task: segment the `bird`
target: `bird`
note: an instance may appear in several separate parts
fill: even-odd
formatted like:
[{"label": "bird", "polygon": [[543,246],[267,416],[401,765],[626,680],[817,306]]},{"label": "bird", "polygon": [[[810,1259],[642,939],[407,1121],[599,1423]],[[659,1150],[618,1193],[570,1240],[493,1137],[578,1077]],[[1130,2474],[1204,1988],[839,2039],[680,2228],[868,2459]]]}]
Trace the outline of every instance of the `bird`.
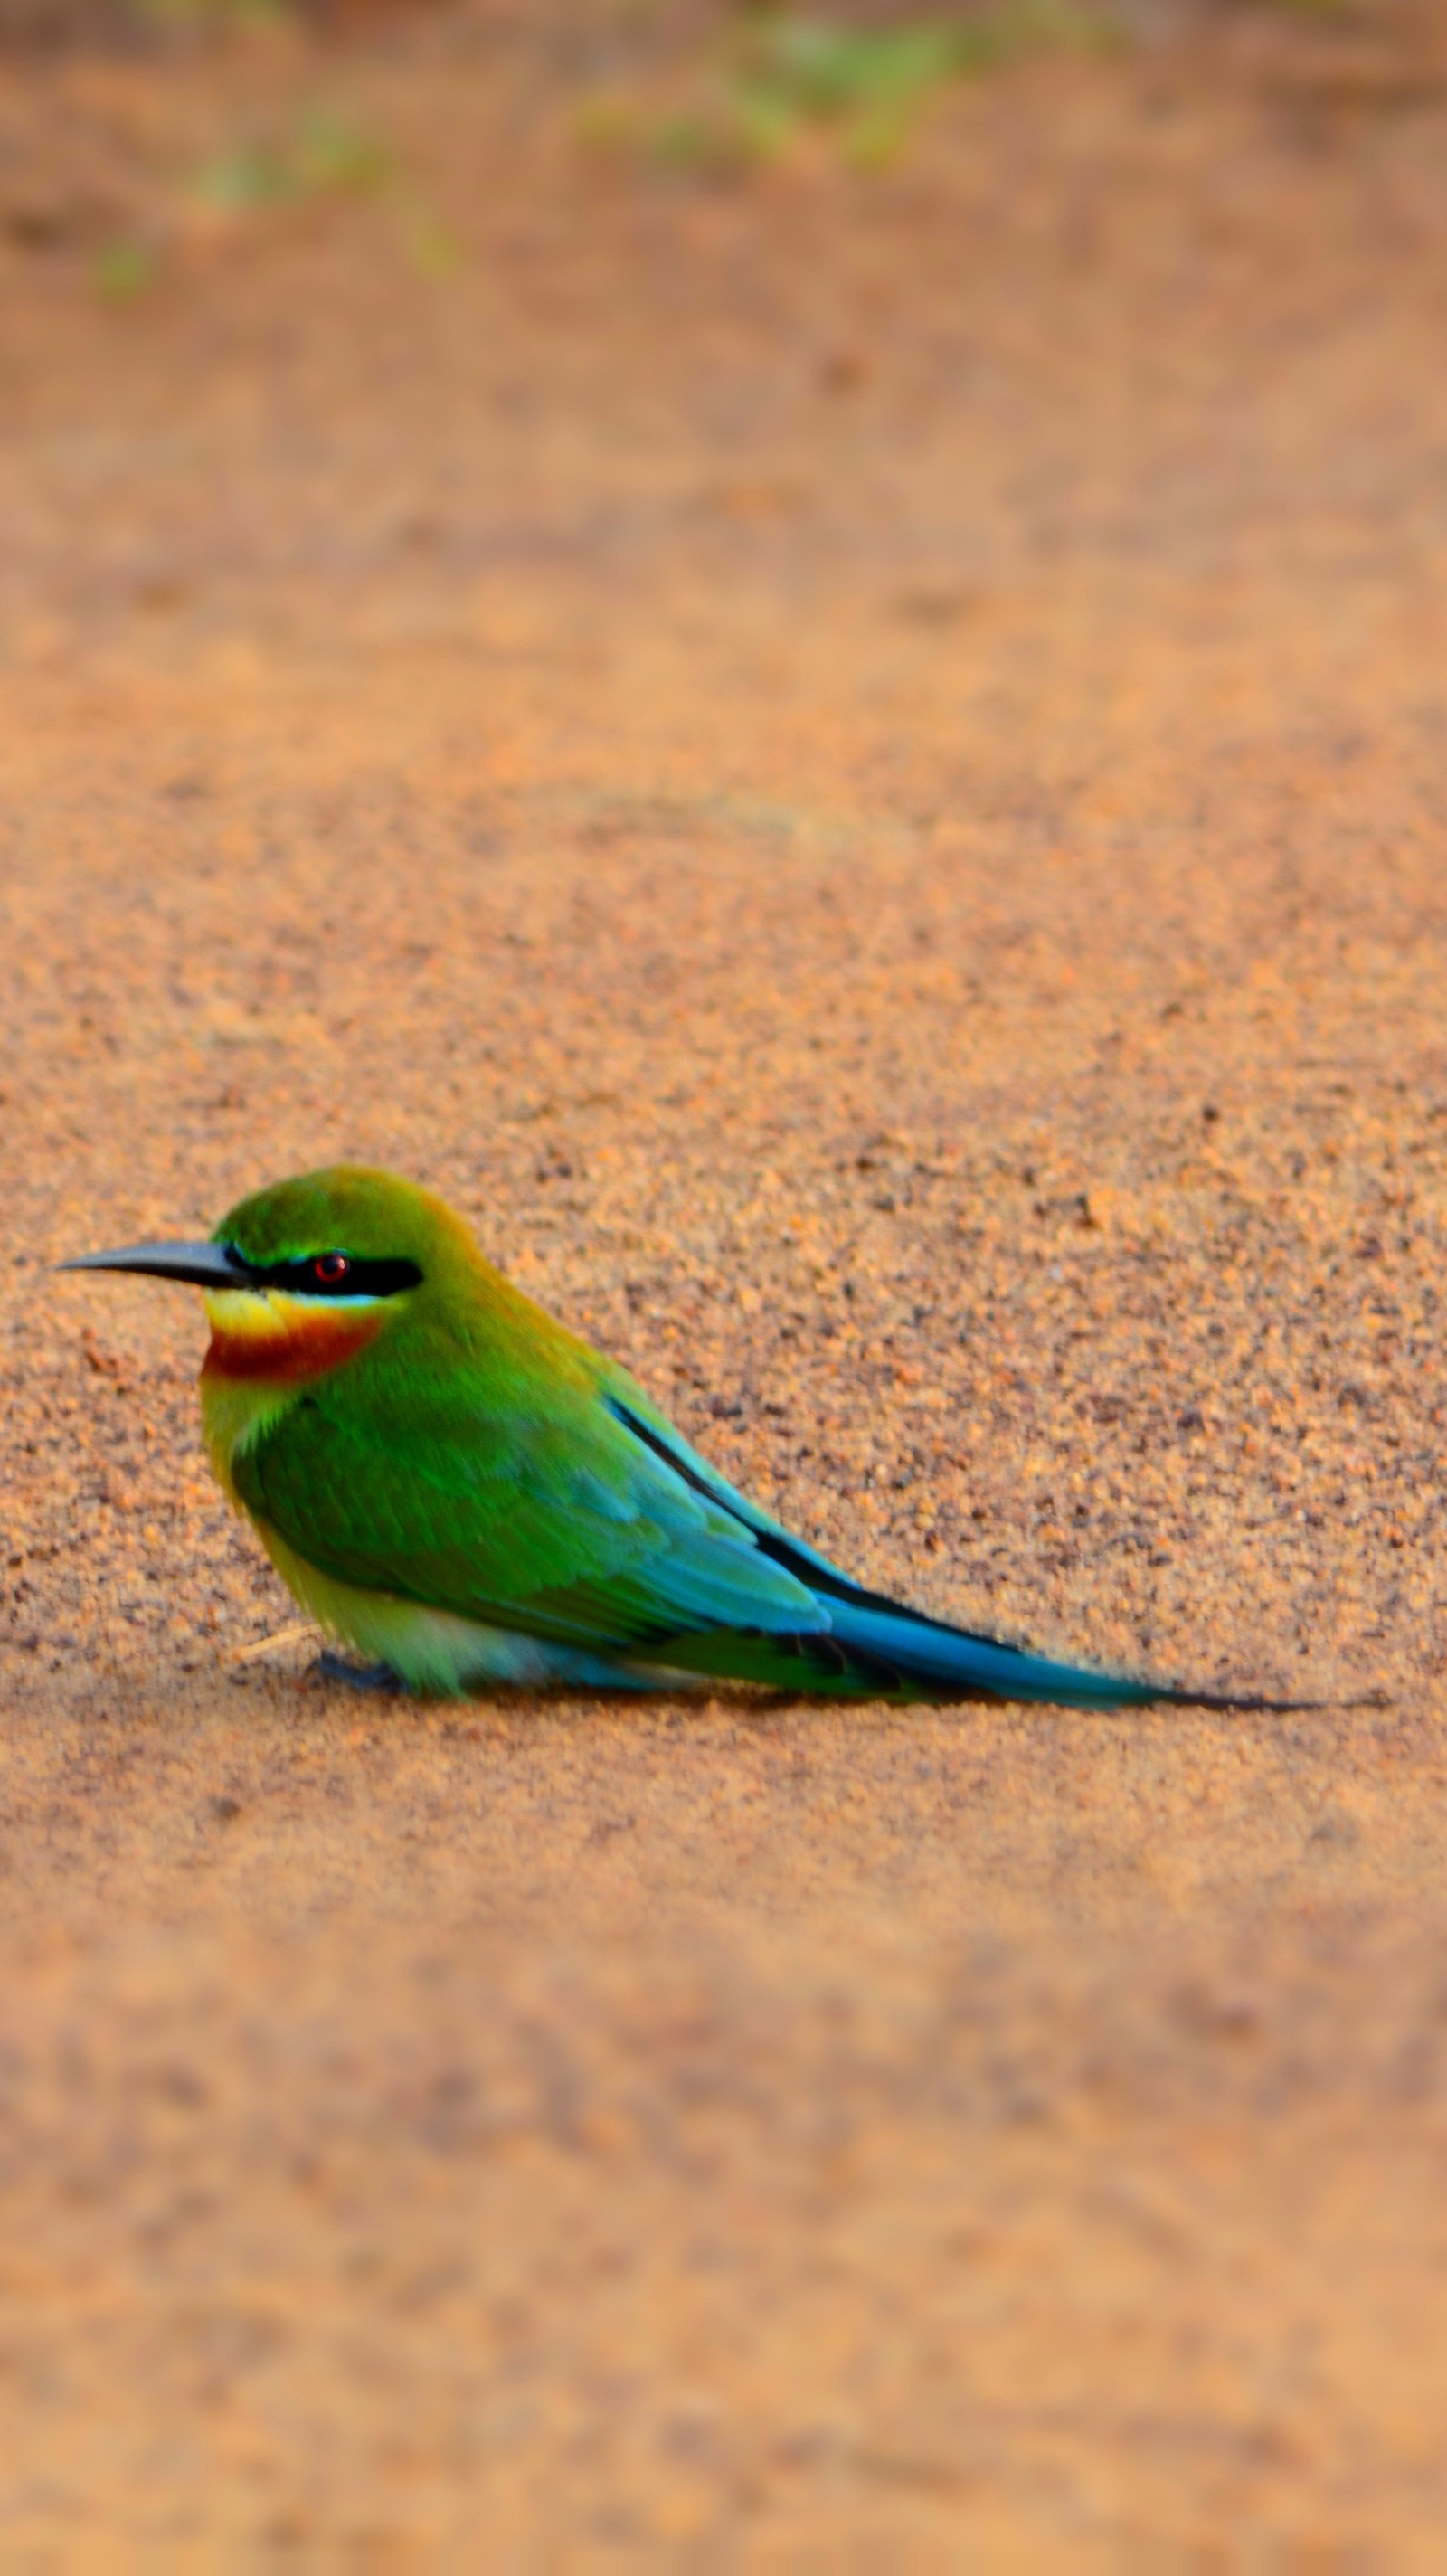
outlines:
[{"label": "bird", "polygon": [[677,1430],[634,1378],[539,1307],[486,1258],[463,1219],[432,1191],[384,1170],[345,1163],[282,1181],[240,1201],[206,1241],[142,1243],[67,1260],[64,1271],[132,1273],[200,1287],[212,1335],[199,1379],[204,1435],[213,1471],[299,1604],[330,1640],[325,1670],[426,1695],[460,1696],[502,1685],[680,1690],[736,1682],[853,1700],[1043,1703],[1090,1711],[1166,1704],[1236,1710],[1286,1706],[1078,1667],[937,1619],[862,1585],[734,1488]]}]

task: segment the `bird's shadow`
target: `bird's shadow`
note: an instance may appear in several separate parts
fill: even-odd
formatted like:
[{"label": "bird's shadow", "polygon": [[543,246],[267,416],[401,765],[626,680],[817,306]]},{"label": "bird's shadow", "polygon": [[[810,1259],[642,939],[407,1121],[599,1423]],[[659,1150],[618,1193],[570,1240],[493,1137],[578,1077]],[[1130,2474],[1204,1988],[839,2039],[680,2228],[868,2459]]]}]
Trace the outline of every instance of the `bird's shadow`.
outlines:
[{"label": "bird's shadow", "polygon": [[[676,1688],[617,1689],[616,1705],[640,1710],[674,1703],[699,1713],[722,1706],[736,1715],[757,1718],[805,1710],[816,1713],[886,1707],[917,1712],[981,1710],[1022,1715],[1032,1710],[1095,1719],[1193,1713],[1189,1704],[1172,1708],[1168,1701],[1151,1708],[1102,1705],[1093,1707],[1051,1702],[1013,1702],[985,1692],[938,1699],[821,1695],[818,1691],[780,1689],[761,1684],[712,1682],[696,1691]],[[414,1692],[387,1663],[357,1664],[329,1649],[321,1650],[306,1678],[339,1684],[362,1694],[427,1702],[432,1695]],[[1289,1715],[1387,1709],[1392,1703],[1388,1694],[1380,1690],[1352,1698],[1329,1697],[1315,1702],[1243,1701],[1213,1708],[1209,1700],[1195,1705],[1194,1714]],[[500,1709],[516,1708],[521,1699],[559,1709],[580,1697],[576,1687],[562,1684],[550,1689],[504,1682],[468,1691],[467,1700]]]}]

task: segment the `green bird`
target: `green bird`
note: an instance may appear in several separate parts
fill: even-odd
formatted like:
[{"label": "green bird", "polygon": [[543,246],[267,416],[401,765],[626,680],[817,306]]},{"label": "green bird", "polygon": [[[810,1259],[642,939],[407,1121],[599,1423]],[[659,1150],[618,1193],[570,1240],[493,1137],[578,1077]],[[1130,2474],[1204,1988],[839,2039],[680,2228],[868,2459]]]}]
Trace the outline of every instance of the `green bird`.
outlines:
[{"label": "green bird", "polygon": [[727,1679],[854,1698],[1043,1702],[1090,1708],[1172,1703],[1224,1709],[1270,1706],[1072,1667],[934,1620],[860,1585],[740,1494],[684,1439],[633,1378],[542,1311],[485,1259],[462,1220],[436,1195],[381,1170],[342,1165],[280,1183],[240,1202],[205,1243],[153,1243],[82,1256],[64,1269],[132,1272],[201,1287],[212,1334],[200,1381],[205,1436],[214,1471],[299,1603],[329,1633],[397,1680],[417,1691],[457,1695],[488,1684],[666,1687]]}]

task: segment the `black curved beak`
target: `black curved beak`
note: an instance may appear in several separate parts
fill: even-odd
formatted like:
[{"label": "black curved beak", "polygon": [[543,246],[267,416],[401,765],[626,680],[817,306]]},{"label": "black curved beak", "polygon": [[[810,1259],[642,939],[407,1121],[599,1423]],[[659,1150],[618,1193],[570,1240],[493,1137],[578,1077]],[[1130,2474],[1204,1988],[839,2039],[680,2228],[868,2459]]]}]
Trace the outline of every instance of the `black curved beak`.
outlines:
[{"label": "black curved beak", "polygon": [[143,1244],[79,1256],[56,1266],[62,1271],[117,1271],[159,1278],[212,1288],[245,1288],[251,1275],[246,1264],[230,1247],[211,1243],[162,1243]]}]

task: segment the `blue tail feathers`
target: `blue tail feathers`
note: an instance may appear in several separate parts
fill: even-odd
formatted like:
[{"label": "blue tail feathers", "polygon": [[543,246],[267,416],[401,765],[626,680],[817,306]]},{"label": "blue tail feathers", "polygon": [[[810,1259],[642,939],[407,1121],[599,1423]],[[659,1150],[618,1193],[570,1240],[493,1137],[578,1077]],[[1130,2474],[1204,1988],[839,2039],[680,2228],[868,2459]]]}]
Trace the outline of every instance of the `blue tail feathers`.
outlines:
[{"label": "blue tail feathers", "polygon": [[[689,1487],[733,1515],[750,1534],[758,1551],[805,1585],[829,1621],[824,1632],[786,1637],[763,1622],[751,1635],[765,1654],[756,1662],[734,1661],[732,1670],[787,1684],[794,1677],[808,1689],[921,1699],[1025,1702],[1102,1710],[1163,1705],[1241,1712],[1289,1709],[1303,1704],[1197,1691],[1066,1665],[927,1617],[860,1585],[742,1496],[660,1416],[647,1417],[616,1394],[605,1399],[616,1420]],[[699,1639],[681,1660],[719,1673],[726,1669],[722,1638]]]},{"label": "blue tail feathers", "polygon": [[1098,1674],[1016,1649],[997,1640],[937,1624],[898,1606],[829,1597],[826,1601],[833,1635],[860,1669],[877,1669],[880,1682],[954,1698],[980,1698],[1097,1708],[1145,1705],[1175,1695],[1157,1685],[1110,1674]]}]

